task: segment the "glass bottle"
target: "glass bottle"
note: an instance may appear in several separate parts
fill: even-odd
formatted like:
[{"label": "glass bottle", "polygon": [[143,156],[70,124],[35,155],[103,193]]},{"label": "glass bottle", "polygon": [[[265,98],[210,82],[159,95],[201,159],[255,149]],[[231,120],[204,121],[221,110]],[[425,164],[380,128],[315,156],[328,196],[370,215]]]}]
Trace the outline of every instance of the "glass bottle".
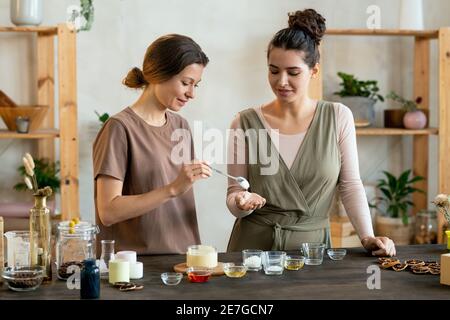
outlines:
[{"label": "glass bottle", "polygon": [[50,210],[46,207],[46,196],[34,194],[34,198],[35,202],[34,207],[30,209],[30,240],[31,266],[38,265],[42,266],[44,270],[44,277],[43,282],[49,282],[52,280],[51,257],[51,247],[50,249],[51,239]]},{"label": "glass bottle", "polygon": [[106,279],[110,278],[109,277],[109,261],[114,260],[115,258],[115,253],[114,249],[115,241],[113,240],[101,240],[101,246],[102,250],[100,258],[100,272],[101,278]]},{"label": "glass bottle", "polygon": [[100,273],[99,269],[96,265],[95,259],[87,259],[83,261],[83,266],[81,270],[80,279],[80,297],[83,299],[95,299],[99,298],[100,294]]},{"label": "glass bottle", "polygon": [[416,217],[415,228],[415,244],[433,244],[437,243],[437,219],[436,212],[423,210],[418,213]]}]

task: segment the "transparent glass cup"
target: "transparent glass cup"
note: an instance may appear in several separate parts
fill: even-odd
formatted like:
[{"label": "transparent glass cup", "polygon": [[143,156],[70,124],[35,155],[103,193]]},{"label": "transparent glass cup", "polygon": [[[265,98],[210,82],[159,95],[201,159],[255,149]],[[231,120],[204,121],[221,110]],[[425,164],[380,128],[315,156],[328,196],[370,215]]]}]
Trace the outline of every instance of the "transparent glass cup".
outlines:
[{"label": "transparent glass cup", "polygon": [[100,277],[106,279],[110,278],[109,277],[109,261],[114,260],[115,258],[115,249],[114,251],[115,240],[101,240],[101,245],[102,251],[100,259]]},{"label": "transparent glass cup", "polygon": [[246,249],[242,251],[242,253],[243,265],[247,267],[247,271],[257,271],[261,270],[262,266],[262,255],[263,251],[262,250],[252,249]]},{"label": "transparent glass cup", "polygon": [[325,244],[316,242],[310,242],[308,243],[302,243],[302,249],[303,255],[305,258],[305,264],[308,265],[321,265],[323,261],[323,257],[325,248]]},{"label": "transparent glass cup", "polygon": [[263,260],[262,258],[264,271],[266,275],[280,275],[283,273],[284,267],[284,261],[286,257],[286,252],[280,251],[266,251],[262,253]]}]

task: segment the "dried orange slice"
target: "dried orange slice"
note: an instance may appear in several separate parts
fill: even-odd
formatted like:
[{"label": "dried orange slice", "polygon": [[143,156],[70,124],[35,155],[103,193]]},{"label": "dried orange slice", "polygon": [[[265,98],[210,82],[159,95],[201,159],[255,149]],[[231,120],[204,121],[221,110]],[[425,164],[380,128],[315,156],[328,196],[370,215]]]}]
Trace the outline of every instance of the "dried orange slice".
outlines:
[{"label": "dried orange slice", "polygon": [[381,264],[381,268],[386,269],[388,269],[392,267],[397,264],[400,264],[400,261],[398,260],[394,260],[396,261],[386,261]]},{"label": "dried orange slice", "polygon": [[408,265],[404,263],[400,263],[398,264],[394,264],[396,265],[392,266],[393,270],[398,272],[401,271],[405,270],[406,269]]},{"label": "dried orange slice", "polygon": [[440,269],[430,268],[429,271],[431,274],[436,275],[440,275]]},{"label": "dried orange slice", "polygon": [[430,272],[430,268],[425,266],[419,265],[417,266],[415,266],[411,267],[412,272],[416,274],[425,274]]}]

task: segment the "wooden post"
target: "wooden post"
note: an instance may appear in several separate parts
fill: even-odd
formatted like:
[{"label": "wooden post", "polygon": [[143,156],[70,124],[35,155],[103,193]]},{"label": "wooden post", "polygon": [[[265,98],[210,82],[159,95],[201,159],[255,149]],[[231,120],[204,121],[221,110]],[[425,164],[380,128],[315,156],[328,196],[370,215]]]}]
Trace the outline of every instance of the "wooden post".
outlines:
[{"label": "wooden post", "polygon": [[[53,129],[55,126],[54,85],[54,70],[55,66],[54,61],[54,35],[46,33],[38,33],[37,40],[37,83],[38,105],[48,105],[49,107],[48,111],[42,123],[41,128],[46,129]],[[55,161],[55,147],[54,138],[38,139],[38,147],[37,158],[48,158],[51,162]]]},{"label": "wooden post", "polygon": [[[413,99],[420,97],[422,98],[421,108],[428,110],[429,108],[429,92],[430,87],[429,82],[430,74],[429,70],[430,62],[430,42],[429,38],[415,37],[414,52],[414,86],[413,90],[414,94]],[[415,187],[423,190],[427,193],[423,194],[417,192],[413,194],[413,204],[414,202],[413,212],[414,216],[420,210],[428,208],[427,198],[428,190],[428,173],[429,135],[415,135],[413,138],[413,175],[418,175],[423,177],[426,179],[415,183]]]},{"label": "wooden post", "polygon": [[65,125],[60,125],[60,140],[61,182],[61,199],[62,219],[65,220],[79,217],[79,192],[78,169],[78,143],[77,120],[77,93],[76,60],[76,32],[68,28],[67,24],[58,24],[58,47],[59,109],[59,123]]},{"label": "wooden post", "polygon": [[[438,173],[439,187],[439,193],[450,194],[450,163],[449,159],[450,151],[450,27],[439,28],[439,111],[439,169]],[[445,224],[445,220],[441,213],[438,219],[438,240],[442,244],[445,236],[443,232]]]}]

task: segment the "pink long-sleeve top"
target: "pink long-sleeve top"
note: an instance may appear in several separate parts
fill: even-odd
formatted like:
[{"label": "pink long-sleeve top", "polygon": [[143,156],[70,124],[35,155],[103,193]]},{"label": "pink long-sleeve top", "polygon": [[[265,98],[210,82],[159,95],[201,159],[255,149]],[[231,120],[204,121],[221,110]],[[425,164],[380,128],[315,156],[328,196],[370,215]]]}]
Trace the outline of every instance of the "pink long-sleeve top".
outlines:
[{"label": "pink long-sleeve top", "polygon": [[[341,167],[338,184],[338,188],[346,212],[360,239],[374,235],[370,213],[364,188],[360,177],[354,121],[352,113],[349,108],[342,104],[338,103],[334,103],[335,112],[338,134],[338,143],[340,151],[341,163]],[[278,152],[288,167],[291,167],[300,146],[307,131],[296,134],[288,135],[279,133],[271,128],[265,119],[260,106],[254,108],[258,116],[271,136],[273,141],[279,141]],[[243,211],[238,208],[235,201],[235,197],[238,192],[245,191],[233,180],[228,178],[227,202],[227,206],[231,213],[238,218],[245,217],[254,211]],[[247,164],[241,164],[230,161],[228,165],[228,171],[230,175],[248,178]],[[230,159],[235,159],[236,155],[234,154],[238,148],[238,144],[242,146],[245,142],[241,140],[229,139],[230,143],[228,149]],[[241,129],[240,120],[240,116],[238,113],[231,125],[231,129]]]}]

